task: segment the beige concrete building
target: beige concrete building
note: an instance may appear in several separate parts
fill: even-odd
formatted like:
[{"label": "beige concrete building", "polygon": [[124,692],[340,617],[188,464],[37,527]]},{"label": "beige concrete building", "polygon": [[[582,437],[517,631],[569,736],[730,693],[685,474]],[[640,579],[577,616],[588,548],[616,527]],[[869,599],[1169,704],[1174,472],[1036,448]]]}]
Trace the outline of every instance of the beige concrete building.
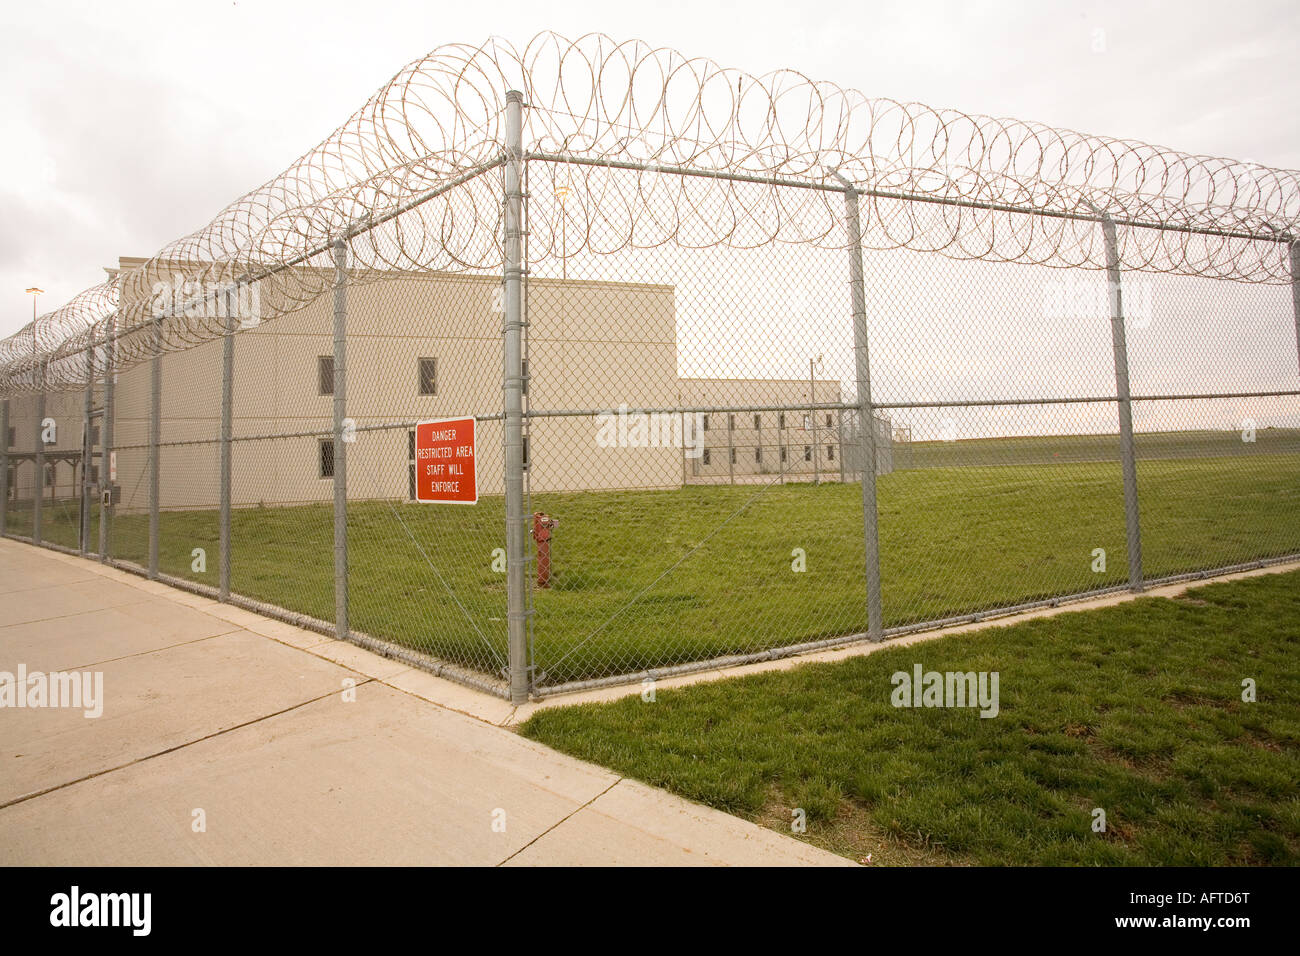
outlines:
[{"label": "beige concrete building", "polygon": [[[45,398],[44,419],[52,421],[54,441],[44,444],[44,480],[40,483],[46,498],[63,499],[78,496],[81,480],[84,391],[48,393]],[[36,468],[36,446],[45,430],[40,427],[41,418],[38,414],[38,397],[34,394],[23,394],[11,398],[7,442],[10,499],[30,499],[38,482]],[[92,432],[95,442],[99,440],[99,428],[94,426]]]},{"label": "beige concrete building", "polygon": [[[527,462],[532,492],[672,487],[690,483],[777,476],[839,480],[842,461],[840,412],[798,409],[810,400],[809,380],[678,378],[674,287],[667,285],[533,278],[527,288]],[[413,498],[413,420],[482,415],[477,427],[479,495],[502,493],[501,283],[499,277],[451,274],[354,273],[348,289],[347,410],[357,430],[347,449],[350,498]],[[234,340],[232,501],[237,505],[325,502],[332,499],[333,297],[321,294],[300,309],[264,322],[246,315]],[[218,502],[222,343],[219,338],[162,356],[161,508],[214,508]],[[127,367],[116,377],[114,441],[122,512],[147,508],[150,362]],[[786,405],[788,409],[683,415],[671,441],[602,442],[597,412],[622,404],[634,409]],[[80,450],[83,392],[49,398],[46,413],[60,421],[60,449]],[[29,451],[36,440],[34,405],[24,399],[11,403],[12,450]],[[55,467],[50,495],[75,496],[80,476],[71,457]],[[10,496],[31,497],[35,467],[16,460]],[[814,402],[841,402],[839,381],[816,381]],[[144,260],[122,259],[121,269],[136,267]],[[177,321],[204,324],[203,316]]]},{"label": "beige concrete building", "polygon": [[[831,410],[799,409],[800,404],[841,403],[841,386],[837,380],[713,379],[688,378],[680,380],[683,406],[753,407],[752,411],[706,413],[701,423],[704,440],[703,454],[688,461],[687,480],[729,481],[735,479],[784,475],[792,477],[839,480],[843,457],[840,451],[840,412]],[[775,405],[787,406],[784,410],[763,409]]]}]

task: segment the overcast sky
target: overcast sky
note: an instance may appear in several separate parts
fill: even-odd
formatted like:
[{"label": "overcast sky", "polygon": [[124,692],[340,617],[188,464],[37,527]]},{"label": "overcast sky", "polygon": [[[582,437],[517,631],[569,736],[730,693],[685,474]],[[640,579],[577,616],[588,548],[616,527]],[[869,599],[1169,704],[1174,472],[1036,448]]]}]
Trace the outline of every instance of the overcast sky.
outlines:
[{"label": "overcast sky", "polygon": [[0,118],[5,132],[0,160],[0,335],[10,334],[31,318],[30,285],[42,287],[41,313],[102,278],[121,255],[145,255],[204,224],[229,201],[280,171],[325,136],[406,63],[445,42],[478,42],[495,33],[521,46],[543,28],[574,36],[594,31],[676,48],[758,74],[782,66],[879,96],[1029,120],[1288,168],[1300,168],[1300,125],[1295,121],[1296,50],[1300,48],[1300,5],[1294,2],[1062,3],[791,3],[658,0],[639,4],[566,0],[477,4],[439,2],[191,0],[185,3],[117,2],[6,3],[0,33]]}]

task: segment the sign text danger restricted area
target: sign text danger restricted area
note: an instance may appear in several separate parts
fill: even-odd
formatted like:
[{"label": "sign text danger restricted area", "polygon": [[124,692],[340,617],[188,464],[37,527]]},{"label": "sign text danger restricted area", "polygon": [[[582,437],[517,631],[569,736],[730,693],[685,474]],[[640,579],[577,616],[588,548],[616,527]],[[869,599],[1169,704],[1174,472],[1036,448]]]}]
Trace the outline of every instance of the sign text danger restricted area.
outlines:
[{"label": "sign text danger restricted area", "polygon": [[417,502],[474,504],[478,501],[475,458],[475,419],[471,417],[421,422],[416,424],[415,441],[416,497]]}]

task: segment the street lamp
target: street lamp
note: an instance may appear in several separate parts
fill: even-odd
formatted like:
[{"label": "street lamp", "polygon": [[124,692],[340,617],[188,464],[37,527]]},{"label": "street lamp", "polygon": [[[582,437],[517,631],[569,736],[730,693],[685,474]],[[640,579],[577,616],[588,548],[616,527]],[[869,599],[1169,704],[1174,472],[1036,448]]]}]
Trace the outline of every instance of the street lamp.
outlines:
[{"label": "street lamp", "polygon": [[562,278],[567,279],[567,217],[565,209],[565,203],[569,190],[569,185],[559,185],[555,188],[554,193],[560,204],[561,228],[562,233],[561,242]]},{"label": "street lamp", "polygon": [[[44,495],[44,485],[45,465],[43,452],[44,446],[40,433],[45,415],[45,394],[44,396],[46,366],[42,364],[40,385],[42,390],[38,397],[37,418],[38,440],[35,461],[35,478],[33,520],[34,526],[33,537],[36,542],[40,543],[40,502]],[[33,324],[37,317],[37,299],[44,290],[34,286],[26,289],[26,293],[33,295]],[[33,325],[32,334],[35,341],[36,330]]]}]

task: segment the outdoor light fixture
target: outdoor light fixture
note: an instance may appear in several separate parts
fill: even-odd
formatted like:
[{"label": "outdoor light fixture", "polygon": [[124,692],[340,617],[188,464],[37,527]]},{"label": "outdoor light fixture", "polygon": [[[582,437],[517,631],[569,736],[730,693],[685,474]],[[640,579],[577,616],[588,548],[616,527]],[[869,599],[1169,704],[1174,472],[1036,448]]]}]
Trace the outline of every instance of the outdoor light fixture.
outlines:
[{"label": "outdoor light fixture", "polygon": [[43,294],[44,290],[37,287],[30,287],[26,289],[26,293],[33,295],[33,321],[36,317],[37,299],[40,294]]}]

